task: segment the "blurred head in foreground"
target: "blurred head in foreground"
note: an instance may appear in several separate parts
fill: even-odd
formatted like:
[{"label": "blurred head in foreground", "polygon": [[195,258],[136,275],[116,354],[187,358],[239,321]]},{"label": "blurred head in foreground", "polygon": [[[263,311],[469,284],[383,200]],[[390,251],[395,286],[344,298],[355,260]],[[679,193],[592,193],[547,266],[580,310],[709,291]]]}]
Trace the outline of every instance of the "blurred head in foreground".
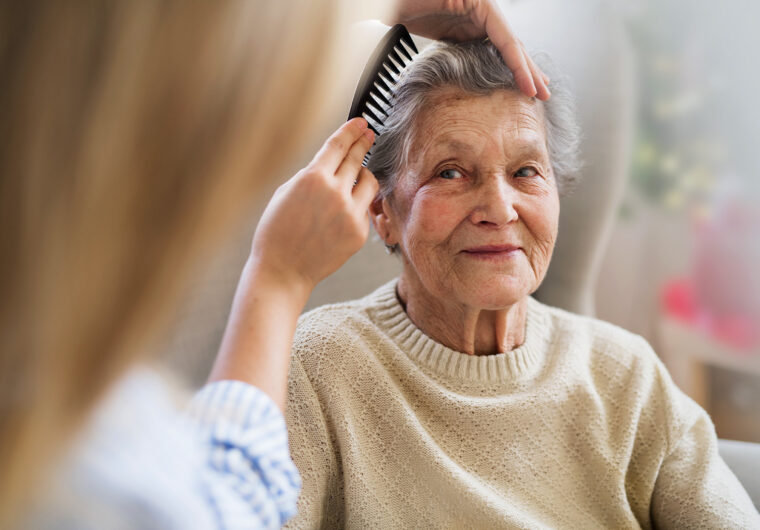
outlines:
[{"label": "blurred head in foreground", "polygon": [[300,142],[304,116],[309,116],[321,94],[303,87],[319,87],[333,25],[340,23],[334,1],[299,3],[297,14],[292,2],[30,2],[3,3],[0,9],[0,135],[0,245],[4,250],[0,273],[2,355],[0,363],[0,526],[6,523],[68,436],[78,427],[99,396],[136,358],[155,352],[153,339],[166,323],[167,314],[200,255],[232,228]]}]

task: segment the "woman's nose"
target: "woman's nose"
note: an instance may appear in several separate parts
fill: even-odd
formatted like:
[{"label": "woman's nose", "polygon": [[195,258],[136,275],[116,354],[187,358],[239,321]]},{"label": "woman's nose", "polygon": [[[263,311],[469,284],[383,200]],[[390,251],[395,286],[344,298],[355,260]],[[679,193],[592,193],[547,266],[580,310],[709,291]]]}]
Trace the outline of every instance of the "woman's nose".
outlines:
[{"label": "woman's nose", "polygon": [[517,192],[507,181],[503,175],[493,175],[484,180],[477,189],[476,202],[471,217],[472,223],[483,225],[492,225],[496,227],[502,226],[517,220],[518,216],[515,204],[517,197]]}]

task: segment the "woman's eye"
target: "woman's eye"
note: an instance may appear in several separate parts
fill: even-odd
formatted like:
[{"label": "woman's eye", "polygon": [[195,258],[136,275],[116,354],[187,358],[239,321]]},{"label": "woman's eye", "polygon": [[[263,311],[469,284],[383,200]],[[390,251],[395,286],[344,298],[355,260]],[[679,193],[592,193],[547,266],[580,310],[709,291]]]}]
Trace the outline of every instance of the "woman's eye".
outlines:
[{"label": "woman's eye", "polygon": [[458,179],[463,177],[463,176],[459,170],[455,169],[446,169],[442,171],[441,171],[439,175],[441,178],[448,179]]},{"label": "woman's eye", "polygon": [[518,177],[533,177],[537,175],[538,175],[538,173],[536,169],[532,167],[523,167],[518,170],[515,175]]}]

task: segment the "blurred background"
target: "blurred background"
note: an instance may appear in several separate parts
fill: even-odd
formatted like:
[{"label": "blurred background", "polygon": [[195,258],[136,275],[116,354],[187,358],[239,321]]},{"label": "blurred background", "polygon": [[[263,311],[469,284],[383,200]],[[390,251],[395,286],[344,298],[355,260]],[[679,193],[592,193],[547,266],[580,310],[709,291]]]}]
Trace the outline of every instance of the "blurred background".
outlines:
[{"label": "blurred background", "polygon": [[[529,49],[547,51],[575,92],[584,133],[584,181],[572,197],[563,199],[558,244],[549,274],[536,296],[548,303],[607,320],[644,336],[663,359],[678,386],[710,412],[720,438],[760,442],[760,145],[760,108],[755,98],[760,94],[760,31],[760,3],[755,0],[560,1],[526,0],[503,3],[509,20]],[[167,361],[195,387],[203,383],[218,346],[238,278],[248,253],[259,209],[217,255],[211,256],[177,318],[176,330],[167,344]],[[308,307],[363,296],[399,272],[397,259],[383,253],[382,244],[372,237],[363,250],[316,290]],[[369,54],[385,29],[380,24],[362,24],[354,30],[343,61],[346,71],[326,105],[335,110],[302,158],[293,161],[292,173],[307,163],[324,139],[345,119],[356,82]]]},{"label": "blurred background", "polygon": [[752,101],[760,88],[760,71],[756,68],[760,37],[753,28],[760,17],[760,3],[736,0],[722,2],[669,0],[619,5],[634,52],[638,90],[636,120],[627,185],[601,267],[596,291],[597,315],[645,336],[664,360],[677,384],[711,414],[719,437],[758,442],[760,438],[760,246],[760,108]]},{"label": "blurred background", "polygon": [[[636,53],[640,82],[640,97],[629,184],[598,285],[599,315],[645,335],[663,358],[679,386],[710,412],[720,437],[760,442],[760,230],[760,159],[757,147],[760,136],[760,109],[752,102],[760,87],[760,73],[754,66],[760,43],[753,21],[760,20],[760,6],[755,2],[731,0],[722,3],[674,1],[645,3],[631,12],[627,23]],[[639,264],[624,292],[618,291],[615,272],[630,258]],[[632,301],[630,309],[620,304],[625,299]],[[639,312],[650,317],[634,317]]]}]

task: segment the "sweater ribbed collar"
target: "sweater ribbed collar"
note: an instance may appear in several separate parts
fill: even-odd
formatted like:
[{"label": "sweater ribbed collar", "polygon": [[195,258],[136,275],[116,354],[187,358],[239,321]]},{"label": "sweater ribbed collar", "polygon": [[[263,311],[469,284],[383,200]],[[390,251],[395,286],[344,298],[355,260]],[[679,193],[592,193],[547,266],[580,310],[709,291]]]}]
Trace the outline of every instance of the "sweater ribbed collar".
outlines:
[{"label": "sweater ribbed collar", "polygon": [[525,340],[522,345],[506,353],[476,356],[457,351],[435,341],[419,329],[407,315],[396,294],[397,278],[377,289],[371,296],[375,310],[374,321],[397,345],[414,362],[439,374],[443,377],[462,381],[481,382],[507,381],[528,378],[543,365],[548,347],[549,335],[548,320],[541,304],[529,296],[526,318]]}]

